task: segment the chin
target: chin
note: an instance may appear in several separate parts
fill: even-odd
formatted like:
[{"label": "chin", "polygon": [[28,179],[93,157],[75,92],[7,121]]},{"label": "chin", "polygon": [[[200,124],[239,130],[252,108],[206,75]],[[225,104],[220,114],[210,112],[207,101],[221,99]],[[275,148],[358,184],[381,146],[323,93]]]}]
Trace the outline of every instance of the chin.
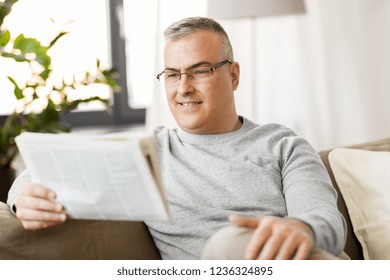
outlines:
[{"label": "chin", "polygon": [[180,128],[186,131],[193,133],[203,133],[209,123],[208,119],[205,116],[205,114],[201,114],[199,111],[198,113],[186,114],[179,113],[174,116],[175,119]]},{"label": "chin", "polygon": [[200,129],[201,131],[201,127],[195,123],[187,122],[189,121],[185,122],[181,121],[182,122],[178,122],[178,124],[180,127],[182,129],[188,132],[193,133],[197,133]]}]

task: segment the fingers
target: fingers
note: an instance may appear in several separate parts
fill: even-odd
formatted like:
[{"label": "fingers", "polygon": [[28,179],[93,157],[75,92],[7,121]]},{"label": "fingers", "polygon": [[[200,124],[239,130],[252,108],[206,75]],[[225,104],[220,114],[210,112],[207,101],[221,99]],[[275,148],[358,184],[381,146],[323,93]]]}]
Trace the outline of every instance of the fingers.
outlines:
[{"label": "fingers", "polygon": [[64,221],[56,222],[41,221],[37,221],[31,220],[33,221],[27,220],[23,220],[21,221],[23,226],[26,230],[36,230],[50,227],[64,223],[62,222]]},{"label": "fingers", "polygon": [[306,259],[309,255],[314,245],[313,237],[311,231],[303,222],[291,219],[284,219],[276,217],[246,218],[237,216],[229,218],[234,225],[247,227],[255,229],[250,240],[247,245],[245,252],[245,259],[259,259],[263,260],[270,259]]},{"label": "fingers", "polygon": [[[51,211],[45,211],[28,208],[23,207],[19,209],[18,209],[16,214],[17,218],[21,220],[23,224],[30,224],[30,222],[34,222],[34,224],[39,223],[43,225],[47,223],[49,224],[54,222],[55,223],[60,223],[65,221],[66,219],[66,214],[61,211],[57,212]],[[46,227],[48,226],[43,226]]]},{"label": "fingers", "polygon": [[56,197],[56,194],[50,189],[41,185],[33,183],[26,183],[22,189],[20,194],[23,196],[34,197],[41,198],[49,200],[54,201]]},{"label": "fingers", "polygon": [[[272,234],[272,229],[267,226],[262,226],[261,223],[263,219],[259,218],[253,218],[237,216],[234,215],[229,217],[230,222],[237,226],[245,227],[255,229],[251,238],[247,246],[244,254],[246,259],[252,260],[253,259],[257,259],[262,251],[264,245]],[[274,249],[277,250],[277,248]]]},{"label": "fingers", "polygon": [[299,260],[309,259],[308,258],[308,257],[311,253],[313,249],[314,244],[312,243],[314,242],[302,242],[297,250],[296,255],[295,253],[294,259]]},{"label": "fingers", "polygon": [[16,217],[21,220],[22,224],[25,229],[38,229],[52,226],[63,223],[67,218],[65,211],[63,206],[55,201],[56,194],[50,189],[40,185],[32,183],[28,183],[24,185],[22,190],[15,201],[16,211]]},{"label": "fingers", "polygon": [[[272,235],[272,228],[262,225],[259,222],[259,225],[254,232],[246,248],[245,253],[245,258],[250,260],[257,259],[272,259],[273,257],[269,251],[269,250],[273,248],[269,246],[274,246],[273,242],[269,242]],[[264,255],[260,258],[261,254]],[[276,246],[274,249],[277,250]]]},{"label": "fingers", "polygon": [[313,242],[312,244],[311,240],[307,240],[295,233],[290,233],[292,234],[288,235],[281,245],[279,250],[274,258],[274,259],[279,260],[289,260],[287,259],[303,260],[308,258],[309,254],[313,247]]},{"label": "fingers", "polygon": [[[287,232],[280,229],[273,229],[270,227],[266,227],[269,233],[266,240],[264,240],[262,248],[259,246],[256,247],[261,249],[258,249],[251,254],[248,258],[265,260],[270,259],[289,259],[286,256],[287,251],[282,248],[288,249],[285,244],[286,244]],[[279,230],[279,232],[275,234],[275,230]],[[259,231],[265,230],[260,228]],[[256,238],[253,239],[256,240]]]},{"label": "fingers", "polygon": [[21,209],[28,208],[26,209],[31,209],[47,211],[52,212],[59,212],[63,211],[63,206],[55,201],[56,200],[48,200],[47,198],[43,198],[25,195],[22,194],[16,199],[15,204],[17,208],[17,213],[20,213]]},{"label": "fingers", "polygon": [[229,217],[229,221],[233,224],[237,226],[252,228],[254,229],[258,227],[259,223],[260,220],[257,218],[251,218],[233,215]]}]

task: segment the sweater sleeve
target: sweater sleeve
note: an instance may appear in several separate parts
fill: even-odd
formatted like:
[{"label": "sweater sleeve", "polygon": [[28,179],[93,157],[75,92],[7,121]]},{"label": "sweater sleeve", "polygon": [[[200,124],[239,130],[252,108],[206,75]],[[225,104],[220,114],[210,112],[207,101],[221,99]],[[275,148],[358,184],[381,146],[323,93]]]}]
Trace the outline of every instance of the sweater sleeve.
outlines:
[{"label": "sweater sleeve", "polygon": [[282,138],[280,147],[281,151],[281,165],[283,185],[283,190],[286,202],[289,217],[300,219],[311,227],[314,233],[316,246],[333,254],[338,255],[342,252],[345,244],[346,232],[346,224],[344,218],[337,208],[337,193],[332,184],[328,174],[318,154],[308,142],[292,133],[292,135]]},{"label": "sweater sleeve", "polygon": [[24,170],[15,180],[8,194],[8,196],[7,203],[13,213],[15,214],[14,204],[17,196],[21,190],[24,184],[31,181],[30,177],[27,171],[28,170]]}]

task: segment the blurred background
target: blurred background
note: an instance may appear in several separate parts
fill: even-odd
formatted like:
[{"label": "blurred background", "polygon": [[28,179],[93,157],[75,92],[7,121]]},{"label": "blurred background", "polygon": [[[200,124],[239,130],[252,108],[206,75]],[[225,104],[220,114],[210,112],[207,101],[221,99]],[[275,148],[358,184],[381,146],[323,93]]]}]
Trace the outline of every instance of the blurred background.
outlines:
[{"label": "blurred background", "polygon": [[[162,32],[173,21],[189,16],[213,16],[223,25],[230,37],[233,46],[235,59],[241,66],[241,77],[239,89],[235,93],[238,112],[260,124],[273,122],[282,123],[310,141],[317,150],[381,139],[390,136],[390,0],[283,0],[259,0],[255,8],[245,9],[255,4],[244,1],[195,0],[191,1],[169,0],[159,1],[109,0],[19,0],[4,24],[12,33],[35,37],[46,43],[60,30],[70,31],[50,51],[53,58],[53,74],[60,79],[76,75],[93,67],[97,57],[105,65],[114,67],[119,73],[120,93],[114,95],[109,88],[96,86],[71,93],[78,95],[98,95],[112,99],[112,111],[107,113],[101,104],[89,104],[68,115],[66,120],[76,129],[82,130],[101,129],[119,130],[137,128],[149,130],[156,125],[176,126],[166,104],[164,90],[154,76],[163,69],[162,52]],[[13,93],[13,86],[5,76],[10,75],[23,78],[27,71],[0,56],[0,121],[15,108],[16,101]],[[240,2],[239,8],[234,6],[234,2]]]}]

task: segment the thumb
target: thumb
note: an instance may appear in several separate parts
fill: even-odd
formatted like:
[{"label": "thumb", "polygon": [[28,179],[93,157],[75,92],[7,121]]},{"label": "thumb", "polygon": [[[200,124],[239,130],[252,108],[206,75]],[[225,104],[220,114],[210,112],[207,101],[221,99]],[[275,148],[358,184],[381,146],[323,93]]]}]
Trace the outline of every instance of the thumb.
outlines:
[{"label": "thumb", "polygon": [[229,215],[229,221],[233,224],[237,226],[247,227],[249,228],[256,229],[260,222],[261,221],[257,218],[252,218],[240,216],[235,215],[231,215],[230,217]]}]

